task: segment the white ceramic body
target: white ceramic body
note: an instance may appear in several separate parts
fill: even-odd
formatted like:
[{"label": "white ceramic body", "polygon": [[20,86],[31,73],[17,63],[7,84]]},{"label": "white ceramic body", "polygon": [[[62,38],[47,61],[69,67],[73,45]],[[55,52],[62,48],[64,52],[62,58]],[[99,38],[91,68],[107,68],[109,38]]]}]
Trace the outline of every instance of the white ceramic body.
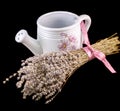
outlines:
[{"label": "white ceramic body", "polygon": [[56,51],[60,51],[73,50],[77,49],[82,48],[84,39],[82,34],[80,24],[83,20],[85,23],[86,28],[88,32],[88,30],[91,24],[91,19],[88,15],[84,14],[83,14],[79,16],[71,12],[65,11],[54,11],[42,15],[38,18],[37,23],[37,40],[34,39],[30,36],[29,35],[26,30],[23,29],[19,31],[18,32],[15,37],[15,39],[18,43],[22,43],[23,44],[35,55]]},{"label": "white ceramic body", "polygon": [[83,14],[79,16],[71,12],[65,11],[54,11],[52,12],[51,12],[44,14],[38,18],[37,23],[37,40],[40,44],[42,48],[42,53],[44,53],[56,51],[72,50],[82,48],[83,40],[81,30],[80,23],[83,21],[85,21],[85,25],[88,32],[88,30],[91,24],[91,19],[89,15]]}]

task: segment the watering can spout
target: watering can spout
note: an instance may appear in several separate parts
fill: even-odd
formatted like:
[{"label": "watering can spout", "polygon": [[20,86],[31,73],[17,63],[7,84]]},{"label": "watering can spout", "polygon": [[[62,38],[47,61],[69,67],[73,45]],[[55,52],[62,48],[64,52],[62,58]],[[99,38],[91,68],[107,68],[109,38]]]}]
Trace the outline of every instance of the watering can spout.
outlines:
[{"label": "watering can spout", "polygon": [[34,39],[28,35],[27,31],[23,29],[19,31],[18,32],[15,37],[15,41],[19,43],[21,43],[27,47],[34,55],[38,55],[42,54],[42,49],[39,42],[37,41],[39,40]]}]

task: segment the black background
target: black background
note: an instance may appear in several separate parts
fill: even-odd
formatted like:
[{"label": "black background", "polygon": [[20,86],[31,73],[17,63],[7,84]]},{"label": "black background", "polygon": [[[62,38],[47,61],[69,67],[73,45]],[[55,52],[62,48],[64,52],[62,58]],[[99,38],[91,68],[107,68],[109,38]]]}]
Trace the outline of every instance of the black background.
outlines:
[{"label": "black background", "polygon": [[7,77],[18,70],[20,68],[21,60],[25,59],[33,55],[26,47],[21,44],[15,43],[15,35],[19,30],[23,28],[27,30],[30,35],[34,38],[36,38],[36,32],[37,28],[36,21],[39,16],[45,13],[52,11],[61,10],[70,11],[79,15],[84,14],[88,14],[90,17],[91,15],[92,23],[88,33],[91,44],[96,42],[97,40],[105,38],[117,32],[120,35],[120,19],[119,4],[115,0],[112,2],[97,1],[95,2],[81,1],[83,0],[77,1],[73,0],[71,1],[59,0],[61,1],[54,0],[44,1],[32,1],[34,2],[26,1],[16,1],[8,3],[7,0],[5,3],[1,2],[0,14],[1,40],[0,44],[1,54],[0,53],[1,58],[0,67],[1,65],[0,72],[0,103],[1,103],[0,107],[5,111],[9,108],[9,110],[14,111],[12,110],[21,111],[55,111],[53,110],[60,111],[66,111],[73,108],[73,110],[85,110],[86,108],[98,110],[100,109],[102,110],[110,108],[117,109],[119,108],[120,100],[120,90],[119,92],[120,84],[120,54],[118,54],[107,56],[107,58],[117,72],[116,74],[111,74],[101,62],[96,59],[94,59],[78,69],[71,77],[68,81],[60,94],[48,105],[44,104],[44,100],[39,102],[32,101],[31,99],[23,100],[20,91],[15,87],[16,79],[13,79],[5,85],[2,84],[2,81]]}]

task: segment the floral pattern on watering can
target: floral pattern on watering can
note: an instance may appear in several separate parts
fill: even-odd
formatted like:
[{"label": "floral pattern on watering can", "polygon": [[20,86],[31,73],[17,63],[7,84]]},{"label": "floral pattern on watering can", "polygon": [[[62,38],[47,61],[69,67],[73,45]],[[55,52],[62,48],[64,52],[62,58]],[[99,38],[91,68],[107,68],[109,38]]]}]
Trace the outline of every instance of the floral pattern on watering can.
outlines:
[{"label": "floral pattern on watering can", "polygon": [[58,46],[59,50],[62,51],[69,50],[73,50],[77,49],[76,45],[78,42],[78,41],[75,36],[69,35],[66,33],[61,33],[60,35],[65,39],[60,40]]}]

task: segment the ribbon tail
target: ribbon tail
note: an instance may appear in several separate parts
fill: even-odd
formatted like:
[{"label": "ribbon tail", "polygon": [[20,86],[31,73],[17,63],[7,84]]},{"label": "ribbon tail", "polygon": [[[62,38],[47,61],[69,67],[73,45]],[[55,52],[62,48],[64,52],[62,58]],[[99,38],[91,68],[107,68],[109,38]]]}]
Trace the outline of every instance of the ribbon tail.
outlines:
[{"label": "ribbon tail", "polygon": [[86,53],[87,53],[90,60],[96,57],[98,59],[103,62],[104,65],[109,69],[111,73],[116,73],[116,72],[111,65],[107,60],[104,53],[101,52],[96,50],[91,47],[87,32],[86,28],[85,27],[84,22],[81,22],[80,26],[81,24],[81,29],[84,36],[84,44],[88,46],[83,48]]},{"label": "ribbon tail", "polygon": [[106,58],[105,57],[102,61],[107,68],[112,72],[110,73],[116,73],[116,72],[109,62],[108,62]]}]

